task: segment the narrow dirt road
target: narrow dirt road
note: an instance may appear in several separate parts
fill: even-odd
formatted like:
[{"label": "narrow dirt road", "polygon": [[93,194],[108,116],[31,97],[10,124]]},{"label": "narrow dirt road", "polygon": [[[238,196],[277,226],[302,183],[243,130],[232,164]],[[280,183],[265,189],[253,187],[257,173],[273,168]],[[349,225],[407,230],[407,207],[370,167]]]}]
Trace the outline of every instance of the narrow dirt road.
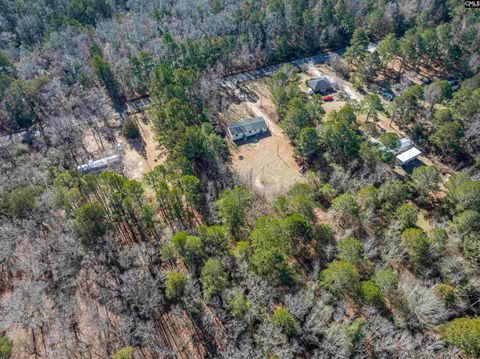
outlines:
[{"label": "narrow dirt road", "polygon": [[[309,64],[307,68],[309,74],[315,77],[325,77],[337,85],[340,89],[344,91],[353,99],[360,101],[362,100],[364,96],[356,90],[351,84],[340,77],[335,73],[323,65],[317,65]],[[384,129],[388,132],[396,132],[401,138],[409,136],[402,130],[389,118],[382,112],[379,116],[379,121]],[[436,159],[422,155],[418,158],[426,165],[436,165],[443,173],[451,175],[455,174],[456,171],[438,160]],[[389,103],[384,101],[385,108]]]}]

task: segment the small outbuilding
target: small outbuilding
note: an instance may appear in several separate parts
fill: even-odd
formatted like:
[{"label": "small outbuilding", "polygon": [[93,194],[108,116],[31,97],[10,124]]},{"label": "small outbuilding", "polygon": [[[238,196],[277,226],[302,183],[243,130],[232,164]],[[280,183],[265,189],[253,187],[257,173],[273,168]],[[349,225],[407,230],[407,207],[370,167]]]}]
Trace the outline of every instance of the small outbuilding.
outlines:
[{"label": "small outbuilding", "polygon": [[268,131],[268,127],[264,118],[262,117],[257,117],[248,119],[228,126],[228,132],[232,139],[235,141],[248,138],[249,137],[263,133],[265,133]]},{"label": "small outbuilding", "polygon": [[378,44],[373,43],[369,43],[365,48],[366,51],[370,53],[372,53],[376,51],[378,46],[376,45]]},{"label": "small outbuilding", "polygon": [[99,171],[103,170],[107,168],[111,165],[121,160],[119,155],[114,155],[109,157],[104,158],[94,161],[90,161],[89,163],[77,166],[77,171],[84,173]]},{"label": "small outbuilding", "polygon": [[396,149],[396,153],[399,154],[404,152],[408,150],[413,147],[413,142],[408,138],[403,138],[401,139],[400,140],[400,146]]},{"label": "small outbuilding", "polygon": [[411,147],[410,149],[396,156],[398,163],[402,166],[416,159],[422,152],[418,149],[415,147]]},{"label": "small outbuilding", "polygon": [[332,85],[329,80],[328,80],[324,78],[317,78],[315,79],[311,79],[306,81],[307,86],[313,93],[318,94],[326,95],[333,92],[334,91]]}]

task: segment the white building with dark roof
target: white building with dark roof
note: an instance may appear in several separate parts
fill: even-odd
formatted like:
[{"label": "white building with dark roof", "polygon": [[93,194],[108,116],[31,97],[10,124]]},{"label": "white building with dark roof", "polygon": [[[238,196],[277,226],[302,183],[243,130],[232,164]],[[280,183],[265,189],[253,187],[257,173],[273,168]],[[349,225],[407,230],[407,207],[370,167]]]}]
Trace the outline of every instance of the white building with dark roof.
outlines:
[{"label": "white building with dark roof", "polygon": [[256,117],[239,122],[228,126],[228,132],[231,138],[235,141],[248,138],[249,137],[263,133],[265,133],[268,131],[268,127],[263,117]]}]

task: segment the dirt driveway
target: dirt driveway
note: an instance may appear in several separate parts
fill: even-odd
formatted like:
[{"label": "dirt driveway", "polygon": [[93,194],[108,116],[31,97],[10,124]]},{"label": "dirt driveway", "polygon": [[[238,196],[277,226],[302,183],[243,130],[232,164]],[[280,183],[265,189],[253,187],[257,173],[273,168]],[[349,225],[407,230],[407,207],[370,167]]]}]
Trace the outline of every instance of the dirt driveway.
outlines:
[{"label": "dirt driveway", "polygon": [[[348,81],[344,80],[334,72],[323,65],[309,65],[307,72],[313,76],[324,76],[335,83],[353,99],[360,101],[364,97]],[[384,129],[388,132],[395,132],[401,137],[408,137],[393,121],[384,114],[380,114],[378,119]],[[419,156],[420,161],[427,165],[436,165],[443,173],[452,175],[456,172],[453,169],[434,158],[423,156]],[[404,176],[404,172],[401,167],[397,166],[394,170]],[[360,124],[364,123],[365,116],[357,116]],[[389,104],[384,101],[385,108]]]}]

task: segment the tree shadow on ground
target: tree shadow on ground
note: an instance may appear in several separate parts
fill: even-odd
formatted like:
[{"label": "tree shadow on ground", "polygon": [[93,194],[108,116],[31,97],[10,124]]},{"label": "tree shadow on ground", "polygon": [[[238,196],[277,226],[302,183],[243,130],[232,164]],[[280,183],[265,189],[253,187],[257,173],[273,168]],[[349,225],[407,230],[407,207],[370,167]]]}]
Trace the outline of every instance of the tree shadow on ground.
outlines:
[{"label": "tree shadow on ground", "polygon": [[413,160],[410,162],[402,166],[401,166],[406,173],[410,175],[411,175],[414,169],[422,166],[426,166],[426,164],[419,159],[418,158],[414,160]]},{"label": "tree shadow on ground", "polygon": [[128,139],[127,142],[130,146],[144,158],[146,159],[147,157],[146,148],[146,144],[142,136],[138,137],[140,138],[132,139]]}]

